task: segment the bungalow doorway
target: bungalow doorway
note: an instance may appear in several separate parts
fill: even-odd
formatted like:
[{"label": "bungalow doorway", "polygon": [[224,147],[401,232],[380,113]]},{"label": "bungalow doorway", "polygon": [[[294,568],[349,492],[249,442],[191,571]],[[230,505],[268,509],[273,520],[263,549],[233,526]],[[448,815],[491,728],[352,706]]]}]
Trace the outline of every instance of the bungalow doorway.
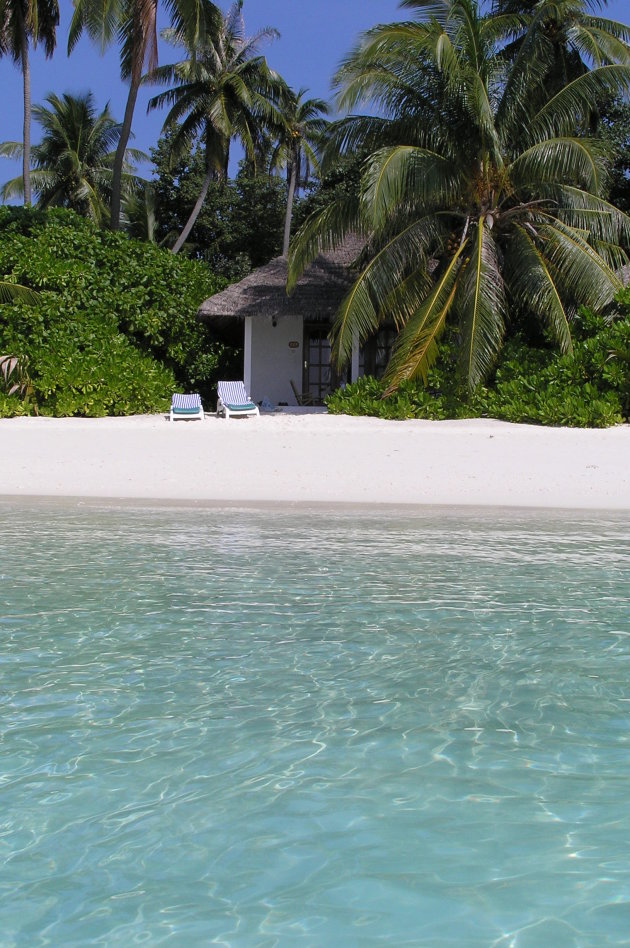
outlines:
[{"label": "bungalow doorway", "polygon": [[316,404],[322,404],[324,397],[332,391],[336,383],[331,364],[331,348],[328,336],[328,328],[319,324],[305,324],[304,332],[303,392],[308,394]]}]

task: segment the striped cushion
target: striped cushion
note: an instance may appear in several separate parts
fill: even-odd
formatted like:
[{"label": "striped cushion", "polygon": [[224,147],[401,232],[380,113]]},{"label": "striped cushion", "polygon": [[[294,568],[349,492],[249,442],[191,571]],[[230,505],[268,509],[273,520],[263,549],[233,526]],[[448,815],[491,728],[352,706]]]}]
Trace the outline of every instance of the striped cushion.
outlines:
[{"label": "striped cushion", "polygon": [[221,401],[229,410],[248,409],[252,409],[256,407],[248,397],[245,388],[243,381],[220,381],[218,384],[218,396]]},{"label": "striped cushion", "polygon": [[172,411],[176,413],[198,413],[202,407],[200,394],[173,394],[172,399]]}]

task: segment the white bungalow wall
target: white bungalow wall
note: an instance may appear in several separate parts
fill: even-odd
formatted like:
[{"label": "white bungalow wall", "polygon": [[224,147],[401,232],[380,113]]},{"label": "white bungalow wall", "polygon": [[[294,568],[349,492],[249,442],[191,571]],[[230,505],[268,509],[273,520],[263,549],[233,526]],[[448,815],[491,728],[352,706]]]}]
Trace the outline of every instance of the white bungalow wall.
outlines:
[{"label": "white bungalow wall", "polygon": [[244,378],[246,387],[253,400],[258,402],[266,398],[276,405],[282,402],[292,405],[297,404],[289,382],[293,380],[300,391],[302,386],[303,346],[303,321],[301,316],[279,318],[274,327],[271,318],[259,317],[248,317],[245,321],[244,354]]}]

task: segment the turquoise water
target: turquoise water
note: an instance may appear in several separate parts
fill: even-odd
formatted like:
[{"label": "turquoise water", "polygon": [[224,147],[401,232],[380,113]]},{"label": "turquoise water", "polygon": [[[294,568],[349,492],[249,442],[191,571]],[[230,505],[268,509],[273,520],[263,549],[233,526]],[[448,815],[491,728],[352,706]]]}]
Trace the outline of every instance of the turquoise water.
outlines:
[{"label": "turquoise water", "polygon": [[596,946],[630,944],[630,521],[627,517],[500,513],[393,513],[107,508],[3,503],[0,507],[0,943],[6,945],[259,945]]}]

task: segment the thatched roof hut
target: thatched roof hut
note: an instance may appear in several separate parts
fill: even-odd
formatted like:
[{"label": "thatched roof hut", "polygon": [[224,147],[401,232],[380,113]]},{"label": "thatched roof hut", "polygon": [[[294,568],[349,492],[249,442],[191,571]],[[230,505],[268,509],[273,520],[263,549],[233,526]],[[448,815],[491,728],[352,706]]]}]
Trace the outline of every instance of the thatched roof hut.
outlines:
[{"label": "thatched roof hut", "polygon": [[310,322],[331,322],[355,277],[350,267],[362,248],[362,242],[356,239],[346,240],[342,248],[320,256],[309,266],[297,283],[295,290],[289,298],[286,291],[288,264],[286,257],[278,257],[247,275],[244,279],[202,302],[197,317],[211,322],[214,328],[228,332],[243,322],[246,317],[278,319],[283,316],[301,316]]}]

